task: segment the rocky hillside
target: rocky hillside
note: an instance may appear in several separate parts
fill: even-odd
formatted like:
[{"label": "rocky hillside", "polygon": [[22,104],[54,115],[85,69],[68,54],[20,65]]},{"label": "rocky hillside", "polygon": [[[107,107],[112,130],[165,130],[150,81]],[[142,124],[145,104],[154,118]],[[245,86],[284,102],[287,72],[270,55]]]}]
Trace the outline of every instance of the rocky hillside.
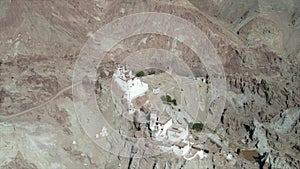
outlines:
[{"label": "rocky hillside", "polygon": [[[251,1],[241,0],[135,0],[86,0],[49,0],[45,1],[17,0],[0,0],[0,134],[0,168],[50,168],[109,168],[175,168],[247,168],[297,169],[300,165],[300,70],[300,0],[255,0]],[[105,151],[92,142],[79,125],[72,101],[72,75],[76,60],[85,42],[102,26],[119,17],[140,12],[160,12],[169,13],[183,18],[191,22],[204,32],[218,52],[224,67],[227,85],[226,104],[217,129],[212,131],[207,127],[204,132],[215,135],[202,144],[209,152],[208,158],[201,160],[188,161],[169,154],[165,154],[147,159],[123,158]],[[174,48],[174,39],[165,36],[146,34],[132,37],[124,40],[110,53],[117,59],[105,61],[99,71],[100,75],[108,78],[119,59],[141,49],[152,48],[160,48],[179,53],[179,57],[184,60],[196,76],[206,76],[207,73],[202,62],[191,49],[179,42]],[[235,161],[229,161],[223,156],[227,153],[233,154]],[[135,127],[125,122],[124,127],[131,130]],[[106,87],[97,83],[96,90],[99,91]],[[147,42],[140,43],[147,36]],[[116,125],[119,118],[114,118]],[[118,145],[121,150],[124,145]]]}]

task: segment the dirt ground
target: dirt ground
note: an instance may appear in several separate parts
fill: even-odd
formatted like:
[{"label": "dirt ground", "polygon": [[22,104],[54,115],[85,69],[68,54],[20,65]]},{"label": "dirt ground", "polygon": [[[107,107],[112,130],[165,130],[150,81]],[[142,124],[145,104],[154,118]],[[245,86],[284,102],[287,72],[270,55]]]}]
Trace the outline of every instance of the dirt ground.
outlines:
[{"label": "dirt ground", "polygon": [[[299,95],[300,39],[300,4],[298,0],[257,0],[253,1],[239,0],[218,1],[204,0],[139,0],[127,1],[89,0],[85,1],[75,0],[0,0],[0,157],[0,168],[9,169],[70,169],[163,168],[277,168],[292,169],[300,167],[299,134],[300,99]],[[199,59],[193,50],[178,40],[163,35],[147,34],[133,36],[119,42],[105,57],[97,69],[97,74],[102,80],[92,84],[91,89],[99,96],[97,101],[103,103],[101,107],[103,114],[92,114],[96,116],[103,115],[116,129],[108,129],[108,137],[103,138],[115,144],[105,144],[106,149],[100,147],[101,140],[94,142],[95,134],[103,132],[104,123],[88,115],[89,105],[84,105],[87,109],[80,110],[80,114],[85,115],[96,127],[91,130],[92,135],[87,134],[74,107],[72,88],[79,84],[72,84],[73,71],[80,52],[87,40],[93,37],[95,31],[116,18],[140,12],[157,12],[173,14],[187,20],[204,32],[218,53],[225,71],[227,93],[225,106],[220,119],[216,119],[217,129],[206,128],[200,133],[193,133],[199,148],[209,151],[206,159],[187,161],[170,153],[163,154],[147,158],[134,158],[134,152],[140,152],[134,149],[131,143],[121,144],[114,140],[109,140],[113,130],[119,139],[126,135],[135,135],[131,132],[136,124],[130,123],[116,113],[110,112],[114,107],[110,93],[110,79],[116,66],[127,58],[128,63],[136,62],[135,71],[145,68],[143,59],[152,57],[134,58],[134,54],[142,51],[149,56],[153,55],[151,66],[188,77],[191,73],[196,77],[207,77],[207,72],[203,60]],[[179,87],[180,82],[174,80],[174,76],[161,71],[159,75],[143,78],[152,88],[162,81],[161,88],[175,98],[193,117],[197,115],[196,121],[202,121],[210,112],[207,101],[212,96],[210,92],[213,86],[209,84],[196,83],[193,87],[186,85],[183,92]],[[169,52],[170,56],[161,58],[147,50],[152,48],[161,49]],[[244,158],[242,151],[253,150],[260,155],[255,163],[247,154]],[[173,66],[177,69],[167,69],[163,63],[174,60],[171,55],[177,58]],[[129,159],[109,152],[111,148],[121,154],[127,154]],[[228,153],[233,154],[233,160],[225,159]]]}]

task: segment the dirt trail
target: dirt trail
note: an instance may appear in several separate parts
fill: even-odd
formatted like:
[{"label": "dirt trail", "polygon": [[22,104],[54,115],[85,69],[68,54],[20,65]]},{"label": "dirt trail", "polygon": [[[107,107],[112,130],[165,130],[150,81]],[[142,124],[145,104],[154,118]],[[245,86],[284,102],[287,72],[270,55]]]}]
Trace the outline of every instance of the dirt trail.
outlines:
[{"label": "dirt trail", "polygon": [[18,113],[11,115],[6,116],[0,115],[0,122],[3,122],[8,121],[16,117],[21,116],[31,111],[42,107],[49,103],[65,92],[70,89],[72,89],[72,87],[77,85],[81,83],[74,83],[76,84],[72,84],[68,86],[67,86],[59,91],[56,95],[52,96],[50,99],[43,103],[34,107],[28,109]]}]

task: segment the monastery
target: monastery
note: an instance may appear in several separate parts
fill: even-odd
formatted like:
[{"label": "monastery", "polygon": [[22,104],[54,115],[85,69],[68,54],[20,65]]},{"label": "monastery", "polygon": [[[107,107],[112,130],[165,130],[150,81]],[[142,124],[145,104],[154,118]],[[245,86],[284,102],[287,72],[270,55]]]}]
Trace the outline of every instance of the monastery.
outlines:
[{"label": "monastery", "polygon": [[[190,138],[188,126],[187,124],[180,124],[174,123],[172,118],[166,119],[167,120],[160,119],[160,112],[156,110],[149,109],[149,128],[152,133],[152,139],[162,143],[158,146],[163,150],[172,151],[179,156],[183,156],[187,160],[191,160],[197,156],[199,156],[202,160],[206,155],[203,150],[197,150],[192,147],[194,143],[190,142],[188,138]],[[148,84],[142,82],[140,78],[133,75],[131,70],[127,70],[125,66],[121,65],[117,67],[117,69],[113,75],[113,79],[118,85],[124,93],[123,98],[127,99],[127,105],[126,105],[128,113],[132,115],[136,112],[138,112],[132,103],[133,99],[145,95],[149,89]],[[158,95],[160,92],[160,88],[153,88],[152,91],[154,95]]]}]

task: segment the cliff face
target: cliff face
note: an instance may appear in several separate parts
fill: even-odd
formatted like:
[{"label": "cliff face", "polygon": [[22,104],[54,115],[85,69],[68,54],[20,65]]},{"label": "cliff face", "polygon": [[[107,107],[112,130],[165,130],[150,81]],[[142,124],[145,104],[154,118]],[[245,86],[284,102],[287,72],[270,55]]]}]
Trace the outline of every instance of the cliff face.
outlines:
[{"label": "cliff face", "polygon": [[[221,168],[225,166],[231,168],[259,168],[254,163],[255,159],[265,168],[297,168],[300,164],[299,132],[300,92],[299,88],[300,76],[300,2],[296,0],[259,0],[253,1],[239,0],[179,0],[121,1],[89,0],[85,2],[78,0],[51,0],[43,1],[17,0],[13,1],[3,0],[0,4],[0,116],[1,149],[0,160],[1,168],[149,168]],[[226,75],[227,89],[226,105],[217,129],[213,131],[207,130],[211,137],[202,145],[209,150],[208,158],[201,160],[186,161],[169,154],[165,154],[147,159],[123,158],[111,154],[96,146],[85,134],[78,123],[72,101],[72,75],[76,60],[84,43],[103,25],[115,19],[128,14],[153,11],[169,13],[183,18],[193,23],[205,33],[216,49],[222,61]],[[191,49],[178,41],[174,48],[174,39],[165,36],[148,34],[135,36],[124,40],[109,55],[116,55],[115,60],[107,60],[98,71],[99,75],[104,78],[110,77],[116,64],[124,57],[135,51],[148,48],[160,48],[179,53],[179,57],[186,62],[196,76],[206,76],[207,73],[203,64]],[[122,127],[132,133],[136,130],[133,124],[125,122],[119,117],[103,114],[111,120],[117,129]],[[255,150],[260,156],[252,160],[243,155],[242,150]],[[96,94],[106,89],[106,85],[99,82],[96,86]],[[235,160],[229,161],[223,156],[227,153],[232,153]],[[127,145],[115,145],[122,149]],[[141,43],[146,36],[147,42]],[[76,144],[71,144],[76,139]]]},{"label": "cliff face", "polygon": [[283,2],[275,1],[253,1],[246,3],[242,1],[237,2],[233,1],[194,1],[189,1],[205,13],[219,20],[224,23],[225,27],[234,33],[241,40],[243,45],[239,44],[235,49],[239,62],[238,71],[231,73],[232,69],[230,65],[224,67],[227,75],[228,88],[227,107],[224,113],[224,121],[222,124],[226,131],[227,136],[234,138],[238,141],[246,138],[248,147],[257,149],[260,154],[266,153],[269,154],[266,165],[276,168],[296,168],[299,164],[299,149],[297,151],[299,134],[297,131],[299,128],[299,71],[295,69],[299,66],[299,38],[293,36],[299,36],[299,17],[299,2],[293,1],[287,1]]}]

